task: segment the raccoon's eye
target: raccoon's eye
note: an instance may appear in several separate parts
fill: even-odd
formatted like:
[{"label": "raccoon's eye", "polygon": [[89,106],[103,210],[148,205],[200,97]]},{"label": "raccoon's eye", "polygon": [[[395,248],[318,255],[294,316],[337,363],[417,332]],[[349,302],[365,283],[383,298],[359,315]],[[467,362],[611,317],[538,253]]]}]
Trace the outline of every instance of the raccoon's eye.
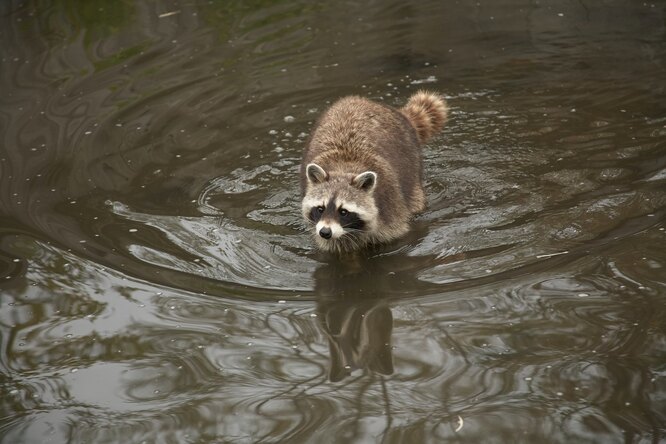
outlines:
[{"label": "raccoon's eye", "polygon": [[346,209],[342,208],[340,208],[339,211],[339,213],[342,217],[347,216],[348,212]]},{"label": "raccoon's eye", "polygon": [[324,212],[324,208],[323,206],[319,206],[317,207],[316,208],[317,212],[322,213]]}]

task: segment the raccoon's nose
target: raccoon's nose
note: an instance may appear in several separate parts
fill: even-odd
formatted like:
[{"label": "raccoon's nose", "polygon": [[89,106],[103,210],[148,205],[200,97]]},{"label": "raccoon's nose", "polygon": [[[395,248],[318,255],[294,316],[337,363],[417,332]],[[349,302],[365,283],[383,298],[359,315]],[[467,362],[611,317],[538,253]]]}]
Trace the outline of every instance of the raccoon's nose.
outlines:
[{"label": "raccoon's nose", "polygon": [[327,227],[324,227],[320,229],[319,234],[322,237],[326,239],[330,239],[332,235],[332,233],[331,229]]}]

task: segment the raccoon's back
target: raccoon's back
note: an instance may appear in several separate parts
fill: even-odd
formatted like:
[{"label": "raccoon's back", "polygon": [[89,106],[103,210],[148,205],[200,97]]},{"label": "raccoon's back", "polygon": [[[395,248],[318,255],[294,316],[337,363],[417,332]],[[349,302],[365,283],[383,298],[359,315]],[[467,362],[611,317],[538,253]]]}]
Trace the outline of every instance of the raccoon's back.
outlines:
[{"label": "raccoon's back", "polygon": [[316,126],[304,154],[304,164],[314,161],[318,163],[351,163],[365,166],[367,170],[376,167],[379,159],[393,168],[402,168],[411,163],[413,167],[418,167],[420,160],[417,134],[407,118],[396,109],[356,96],[349,96],[336,101],[322,116]]}]

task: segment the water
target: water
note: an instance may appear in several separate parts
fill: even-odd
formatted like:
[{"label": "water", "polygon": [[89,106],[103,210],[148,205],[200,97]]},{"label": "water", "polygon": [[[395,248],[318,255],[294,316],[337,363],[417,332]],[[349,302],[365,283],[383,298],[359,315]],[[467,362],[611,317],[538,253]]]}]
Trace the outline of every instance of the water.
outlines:
[{"label": "water", "polygon": [[[652,443],[666,440],[666,9],[663,2],[450,2],[220,2],[5,1],[0,8],[0,442],[559,442]],[[339,261],[314,251],[299,215],[298,168],[300,154],[317,115],[339,96],[359,94],[397,106],[420,87],[444,92],[453,110],[442,135],[424,148],[428,210],[416,219],[409,237],[358,258]]]}]

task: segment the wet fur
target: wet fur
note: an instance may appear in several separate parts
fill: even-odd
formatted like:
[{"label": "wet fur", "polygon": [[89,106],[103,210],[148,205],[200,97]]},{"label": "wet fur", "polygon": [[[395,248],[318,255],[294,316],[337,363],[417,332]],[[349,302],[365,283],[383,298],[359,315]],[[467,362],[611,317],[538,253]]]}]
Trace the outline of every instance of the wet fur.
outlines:
[{"label": "wet fur", "polygon": [[[322,115],[313,132],[303,155],[301,167],[301,185],[303,193],[303,217],[312,223],[311,214],[313,206],[332,202],[358,214],[366,224],[362,230],[352,230],[337,239],[325,239],[315,233],[315,241],[322,250],[342,252],[362,248],[369,244],[388,242],[404,235],[409,229],[409,222],[413,215],[423,210],[426,202],[422,182],[422,163],[420,146],[440,130],[448,115],[445,101],[437,94],[422,91],[413,95],[404,107],[397,109],[356,96],[345,97],[336,102]],[[364,172],[375,172],[376,182],[372,188],[364,189],[353,182]],[[308,167],[311,163],[323,168],[321,176],[315,173],[308,176]]]}]

